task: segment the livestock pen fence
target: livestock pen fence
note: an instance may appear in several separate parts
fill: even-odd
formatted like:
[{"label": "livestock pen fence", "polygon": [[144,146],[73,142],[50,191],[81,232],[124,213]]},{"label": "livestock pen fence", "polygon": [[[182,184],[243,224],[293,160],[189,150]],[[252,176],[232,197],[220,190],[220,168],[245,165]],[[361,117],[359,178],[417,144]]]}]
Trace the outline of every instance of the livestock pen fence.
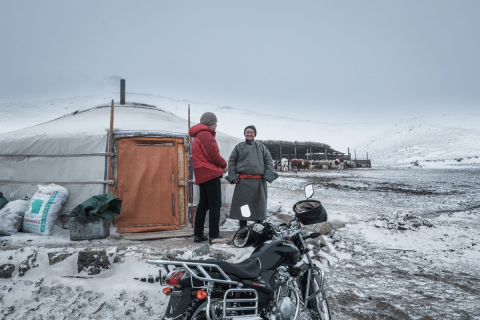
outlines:
[{"label": "livestock pen fence", "polygon": [[347,155],[334,149],[328,144],[316,142],[308,142],[273,140],[258,140],[267,147],[274,160],[280,160],[284,158],[291,159],[321,160],[334,160],[340,157],[345,159]]},{"label": "livestock pen fence", "polygon": [[273,160],[279,161],[284,158],[289,160],[296,159],[302,159],[312,161],[334,161],[341,158],[349,162],[350,163],[349,167],[371,167],[371,162],[368,158],[368,152],[366,155],[366,159],[361,159],[356,157],[356,151],[353,157],[349,149],[347,154],[334,149],[329,145],[324,143],[307,141],[307,142],[275,140],[258,140],[266,146],[272,156]]}]

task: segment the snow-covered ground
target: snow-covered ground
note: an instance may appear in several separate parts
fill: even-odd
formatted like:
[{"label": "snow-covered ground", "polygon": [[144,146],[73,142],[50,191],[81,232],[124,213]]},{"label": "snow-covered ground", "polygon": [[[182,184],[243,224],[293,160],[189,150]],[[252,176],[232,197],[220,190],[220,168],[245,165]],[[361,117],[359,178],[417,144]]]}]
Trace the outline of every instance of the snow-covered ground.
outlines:
[{"label": "snow-covered ground", "polygon": [[[302,173],[298,176],[292,173],[282,175],[279,182],[269,190],[281,191],[275,201],[282,203],[281,211],[286,213],[300,194],[304,182],[314,183],[316,191],[315,198],[320,199],[329,212],[329,220],[335,225],[347,224],[337,230],[341,237],[327,238],[328,247],[325,251],[327,270],[331,306],[336,319],[480,319],[480,284],[477,279],[480,275],[480,214],[479,185],[480,173],[479,169],[364,169],[332,172]],[[397,222],[413,221],[404,218],[415,216],[432,227],[402,225]],[[291,197],[282,193],[292,189]]]},{"label": "snow-covered ground", "polygon": [[[476,169],[390,169],[386,168],[292,173],[280,173],[280,178],[270,186],[268,208],[271,220],[277,222],[292,218],[292,205],[303,197],[303,185],[313,183],[315,187],[315,198],[321,200],[329,214],[329,221],[338,229],[333,237],[325,236],[327,246],[314,255],[326,272],[330,304],[334,319],[480,319],[480,284],[478,280],[480,273],[480,203],[478,199],[480,171]],[[163,315],[167,301],[158,284],[144,283],[133,279],[157,275],[159,269],[145,263],[146,259],[171,257],[192,258],[223,257],[234,263],[248,257],[249,249],[237,249],[225,244],[194,244],[191,238],[138,242],[123,240],[114,232],[105,240],[70,242],[68,232],[57,225],[52,236],[45,237],[21,233],[15,236],[0,238],[0,262],[18,264],[36,251],[38,267],[27,271],[22,278],[16,270],[12,279],[0,280],[0,313],[3,319],[86,319],[151,319]],[[95,276],[88,276],[84,271],[77,273],[77,253],[83,249],[105,249],[112,267]],[[47,252],[72,252],[72,256],[49,267]],[[225,236],[232,236],[237,223],[229,219],[220,232]],[[407,215],[426,222],[428,226],[401,225]]]}]

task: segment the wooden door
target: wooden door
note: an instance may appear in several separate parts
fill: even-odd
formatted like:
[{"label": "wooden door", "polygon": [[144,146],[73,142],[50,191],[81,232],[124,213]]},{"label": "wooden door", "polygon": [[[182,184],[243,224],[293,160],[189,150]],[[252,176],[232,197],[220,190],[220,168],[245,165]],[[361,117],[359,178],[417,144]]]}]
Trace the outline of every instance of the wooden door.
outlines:
[{"label": "wooden door", "polygon": [[121,215],[117,217],[117,233],[171,230],[179,230],[180,216],[184,207],[183,200],[181,198],[182,206],[179,211],[179,205],[178,158],[179,154],[177,146],[178,142],[176,138],[160,138],[134,137],[117,139],[117,160],[116,195],[123,200]]}]

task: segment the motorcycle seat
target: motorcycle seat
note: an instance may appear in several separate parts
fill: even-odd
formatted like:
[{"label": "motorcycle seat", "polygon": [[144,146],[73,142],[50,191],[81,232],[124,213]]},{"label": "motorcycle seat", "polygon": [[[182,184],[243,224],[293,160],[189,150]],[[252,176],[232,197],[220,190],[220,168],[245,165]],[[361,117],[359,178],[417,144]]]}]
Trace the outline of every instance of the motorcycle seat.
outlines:
[{"label": "motorcycle seat", "polygon": [[261,272],[261,265],[260,260],[256,257],[250,257],[238,263],[231,263],[221,260],[182,260],[186,262],[205,263],[218,265],[227,275],[233,275],[241,279],[255,279],[259,277]]}]

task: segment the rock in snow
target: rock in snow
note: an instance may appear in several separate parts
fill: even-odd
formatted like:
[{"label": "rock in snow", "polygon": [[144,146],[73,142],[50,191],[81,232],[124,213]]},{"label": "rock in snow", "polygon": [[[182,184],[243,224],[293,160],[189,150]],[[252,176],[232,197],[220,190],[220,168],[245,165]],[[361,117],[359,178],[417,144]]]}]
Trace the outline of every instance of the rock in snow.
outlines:
[{"label": "rock in snow", "polygon": [[23,276],[26,272],[32,268],[34,268],[38,267],[37,260],[37,254],[35,251],[34,253],[30,255],[23,261],[22,262],[19,267],[19,276]]},{"label": "rock in snow", "polygon": [[77,268],[78,272],[86,271],[88,275],[95,275],[100,273],[104,269],[110,269],[111,266],[109,261],[105,250],[92,251],[86,250],[84,251],[80,251],[78,254]]},{"label": "rock in snow", "polygon": [[49,265],[53,265],[55,264],[63,261],[70,256],[74,254],[73,253],[63,252],[49,252],[48,255],[49,261]]},{"label": "rock in snow", "polygon": [[397,213],[390,215],[382,214],[376,217],[375,222],[374,220],[373,225],[379,228],[393,229],[400,230],[409,230],[416,231],[420,226],[433,227],[433,224],[428,220],[412,214],[404,214]]},{"label": "rock in snow", "polygon": [[2,264],[4,265],[0,265],[0,278],[4,278],[4,279],[12,277],[12,275],[15,270],[15,265],[13,264]]}]

